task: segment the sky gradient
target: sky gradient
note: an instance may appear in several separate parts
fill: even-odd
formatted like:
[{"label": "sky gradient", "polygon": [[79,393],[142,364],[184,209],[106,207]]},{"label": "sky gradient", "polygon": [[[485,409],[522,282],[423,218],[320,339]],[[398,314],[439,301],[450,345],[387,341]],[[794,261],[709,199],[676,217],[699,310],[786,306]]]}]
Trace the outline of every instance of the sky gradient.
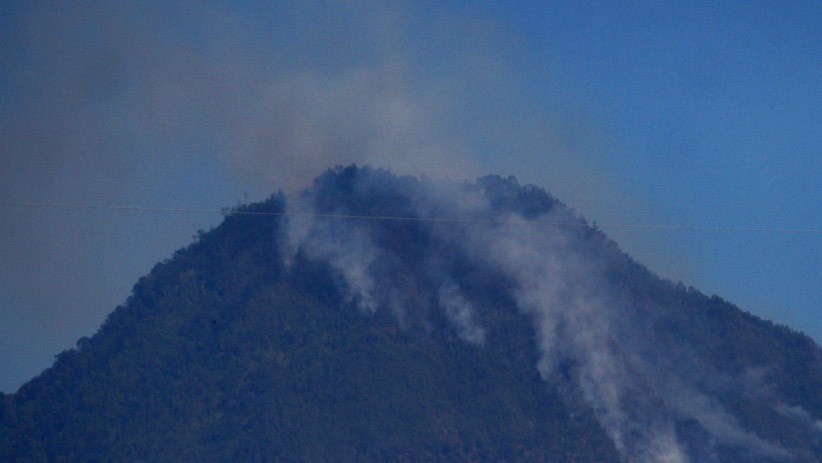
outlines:
[{"label": "sky gradient", "polygon": [[[541,186],[603,228],[621,247],[661,276],[725,298],[750,312],[822,339],[822,233],[622,229],[607,225],[629,223],[716,227],[822,229],[822,8],[815,2],[641,2],[619,7],[609,2],[502,2],[400,3],[389,7],[377,2],[270,2],[240,1],[48,2],[0,2],[0,201],[125,205],[164,208],[216,209],[263,198],[280,188],[292,191],[305,186],[326,167],[354,162],[390,168],[398,172],[467,179],[494,172]],[[220,223],[221,215],[4,206],[0,229],[0,391],[11,392],[51,364],[55,354],[94,333],[109,312],[125,300],[136,280],[202,230]]]}]

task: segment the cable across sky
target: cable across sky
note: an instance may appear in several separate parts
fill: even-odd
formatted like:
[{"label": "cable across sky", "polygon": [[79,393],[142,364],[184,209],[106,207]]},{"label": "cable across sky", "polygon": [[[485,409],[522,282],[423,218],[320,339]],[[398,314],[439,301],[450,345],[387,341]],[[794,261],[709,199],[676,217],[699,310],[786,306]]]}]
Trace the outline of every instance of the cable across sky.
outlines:
[{"label": "cable across sky", "polygon": [[736,232],[780,233],[801,234],[822,234],[822,228],[753,227],[710,226],[665,224],[617,223],[588,223],[583,221],[569,222],[518,219],[485,219],[450,217],[399,216],[346,214],[337,214],[293,211],[279,212],[237,210],[227,209],[170,208],[141,206],[67,203],[0,201],[0,205],[11,207],[110,210],[144,212],[235,215],[299,217],[347,220],[402,221],[501,224],[540,225],[577,227],[592,226],[610,228],[653,230],[666,230]]}]

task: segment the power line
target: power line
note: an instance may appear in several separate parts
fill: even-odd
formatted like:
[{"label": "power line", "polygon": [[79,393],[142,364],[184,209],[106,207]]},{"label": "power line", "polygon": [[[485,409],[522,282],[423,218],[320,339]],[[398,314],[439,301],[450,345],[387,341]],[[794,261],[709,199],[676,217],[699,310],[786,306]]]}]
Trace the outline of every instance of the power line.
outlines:
[{"label": "power line", "polygon": [[[332,214],[309,212],[279,212],[215,209],[171,208],[136,206],[67,203],[27,202],[0,201],[0,205],[14,207],[80,209],[113,210],[145,212],[214,214],[229,215],[268,216],[319,218],[345,220],[404,221],[458,223],[538,225],[582,227],[592,226],[585,222],[568,222],[533,220],[453,218],[443,217],[392,216],[378,215]],[[779,233],[806,234],[822,234],[822,229],[818,228],[743,227],[702,226],[657,224],[623,223],[593,223],[596,227],[634,229],[701,231]]]}]

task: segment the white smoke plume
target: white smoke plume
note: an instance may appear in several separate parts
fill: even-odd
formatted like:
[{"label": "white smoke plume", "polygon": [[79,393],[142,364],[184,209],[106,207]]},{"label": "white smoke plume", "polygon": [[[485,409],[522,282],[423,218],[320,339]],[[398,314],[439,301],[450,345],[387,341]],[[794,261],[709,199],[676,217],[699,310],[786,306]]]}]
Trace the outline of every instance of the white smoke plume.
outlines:
[{"label": "white smoke plume", "polygon": [[371,243],[367,229],[349,221],[331,222],[307,218],[292,220],[286,239],[286,248],[293,253],[302,250],[308,258],[326,261],[340,273],[341,284],[347,302],[356,304],[365,312],[373,313],[377,308],[377,301],[375,291],[375,283],[369,272],[372,264],[380,251]]},{"label": "white smoke plume", "polygon": [[[470,155],[466,132],[482,144],[538,154],[542,167],[551,165],[555,182],[567,185],[592,176],[583,159],[570,154],[557,124],[517,100],[517,77],[496,47],[504,46],[492,24],[447,17],[425,31],[438,40],[426,42],[442,54],[438,59],[415,59],[430,52],[424,44],[407,47],[417,25],[407,3],[341,2],[320,9],[317,2],[277,2],[268,8],[251,1],[247,12],[220,2],[80,2],[20,3],[11,41],[0,43],[4,72],[0,76],[14,91],[4,96],[0,126],[3,178],[0,195],[13,200],[154,204],[174,197],[173,206],[225,201],[240,188],[267,195],[273,187],[300,188],[324,166],[355,162],[377,164],[404,173],[433,173],[460,178],[476,174],[478,160]],[[520,310],[532,317],[541,357],[537,367],[548,382],[565,373],[575,381],[621,451],[642,461],[687,461],[673,425],[678,418],[695,418],[720,443],[745,445],[762,454],[779,454],[779,449],[743,429],[673,365],[688,354],[669,361],[638,346],[645,335],[642,319],[604,280],[605,263],[575,247],[574,230],[505,224],[459,227],[444,222],[428,227],[436,238],[464,251],[475,262],[498,266],[517,286],[513,293]],[[0,229],[2,318],[25,317],[58,325],[82,312],[95,321],[125,297],[128,287],[89,310],[100,280],[132,281],[169,251],[167,241],[135,266],[134,274],[112,276],[111,266],[96,264],[122,260],[123,247],[146,248],[139,230],[171,228],[182,241],[198,226],[142,225],[96,221],[71,226],[54,211],[42,217],[30,211],[16,215]],[[447,264],[430,257],[424,267],[439,282],[428,295],[426,275],[405,273],[401,263],[386,260],[368,222],[292,219],[288,243],[310,258],[327,261],[336,272],[344,299],[369,313],[386,307],[400,320],[421,307],[439,306],[462,339],[482,346],[487,331],[469,295],[450,279]],[[495,216],[486,194],[479,190],[429,184],[409,198],[409,210],[419,215],[519,219],[518,215]],[[33,322],[29,332],[61,341],[44,349],[46,361],[79,336]],[[6,349],[4,341],[21,335],[3,330],[0,341],[5,359],[24,358]],[[597,175],[586,187],[610,195],[607,179]],[[541,220],[567,222],[568,216],[541,215]]]},{"label": "white smoke plume", "polygon": [[[575,108],[535,107],[528,94],[521,49],[512,32],[478,9],[453,9],[450,5],[363,1],[242,2],[167,0],[100,2],[87,0],[39,2],[5,1],[0,20],[0,196],[4,201],[122,205],[213,210],[268,195],[277,187],[290,191],[306,186],[321,168],[356,162],[391,168],[394,172],[469,178],[486,171],[537,172],[567,199],[590,210],[597,197],[617,190],[597,166],[593,149],[581,149],[579,115]],[[127,298],[131,283],[178,247],[188,244],[194,231],[217,225],[219,215],[141,215],[55,209],[17,208],[0,229],[0,317],[14,321],[0,328],[0,379],[11,378],[0,387],[8,392],[50,364],[55,353],[71,346],[78,337],[92,333],[109,310]],[[593,179],[584,186],[574,179]],[[512,165],[497,164],[504,156]]]},{"label": "white smoke plume", "polygon": [[[547,382],[572,382],[586,405],[592,409],[626,461],[686,463],[697,463],[677,430],[681,422],[696,423],[709,437],[698,457],[719,462],[718,447],[740,448],[757,458],[791,459],[790,452],[746,429],[712,395],[712,388],[702,382],[698,373],[705,368],[687,346],[675,346],[658,338],[651,322],[653,314],[633,306],[629,298],[607,280],[611,256],[590,251],[583,243],[584,224],[561,206],[532,217],[493,208],[497,193],[476,185],[449,186],[429,180],[392,182],[388,173],[350,169],[335,171],[342,176],[356,172],[352,183],[356,198],[372,198],[375,191],[402,191],[403,215],[426,218],[473,217],[477,222],[421,221],[417,224],[430,241],[464,254],[476,265],[494,269],[513,283],[512,295],[520,311],[531,317],[540,357],[536,367]],[[473,303],[453,279],[450,264],[445,256],[417,256],[424,261],[421,275],[392,257],[372,220],[332,220],[315,218],[309,230],[291,234],[291,246],[302,249],[309,256],[327,261],[342,280],[341,289],[348,302],[356,301],[364,312],[391,309],[402,323],[412,312],[428,310],[433,299],[461,339],[482,346],[486,331]],[[336,196],[335,189],[325,189],[311,194]],[[344,207],[332,211],[339,214],[352,213]],[[516,189],[520,187],[511,179],[505,181]],[[528,220],[560,225],[530,224]],[[727,380],[732,384],[744,384],[743,380]],[[765,391],[764,385],[753,385],[756,390]],[[794,409],[784,410],[802,419]],[[299,207],[311,207],[304,200]],[[313,211],[328,214],[327,209]]]},{"label": "white smoke plume", "polygon": [[443,307],[449,320],[454,324],[460,337],[471,343],[480,344],[484,343],[485,333],[484,328],[478,325],[475,319],[474,310],[470,303],[460,294],[456,285],[452,282],[447,282],[440,287],[439,294],[439,302]]}]

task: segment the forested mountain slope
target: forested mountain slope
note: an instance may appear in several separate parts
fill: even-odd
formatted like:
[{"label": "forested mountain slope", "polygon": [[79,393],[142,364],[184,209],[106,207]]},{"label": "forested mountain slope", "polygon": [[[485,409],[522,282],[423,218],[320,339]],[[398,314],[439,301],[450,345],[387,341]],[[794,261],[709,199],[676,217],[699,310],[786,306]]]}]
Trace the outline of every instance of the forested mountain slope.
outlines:
[{"label": "forested mountain slope", "polygon": [[543,190],[493,175],[465,185],[399,176],[385,171],[352,166],[328,170],[300,196],[273,195],[269,200],[235,209],[220,225],[154,268],[134,286],[132,297],[110,314],[98,333],[58,356],[54,366],[0,402],[0,461],[473,462],[819,462],[822,457],[822,351],[810,338],[747,314],[724,300],[660,279],[618,249],[617,245]]}]

